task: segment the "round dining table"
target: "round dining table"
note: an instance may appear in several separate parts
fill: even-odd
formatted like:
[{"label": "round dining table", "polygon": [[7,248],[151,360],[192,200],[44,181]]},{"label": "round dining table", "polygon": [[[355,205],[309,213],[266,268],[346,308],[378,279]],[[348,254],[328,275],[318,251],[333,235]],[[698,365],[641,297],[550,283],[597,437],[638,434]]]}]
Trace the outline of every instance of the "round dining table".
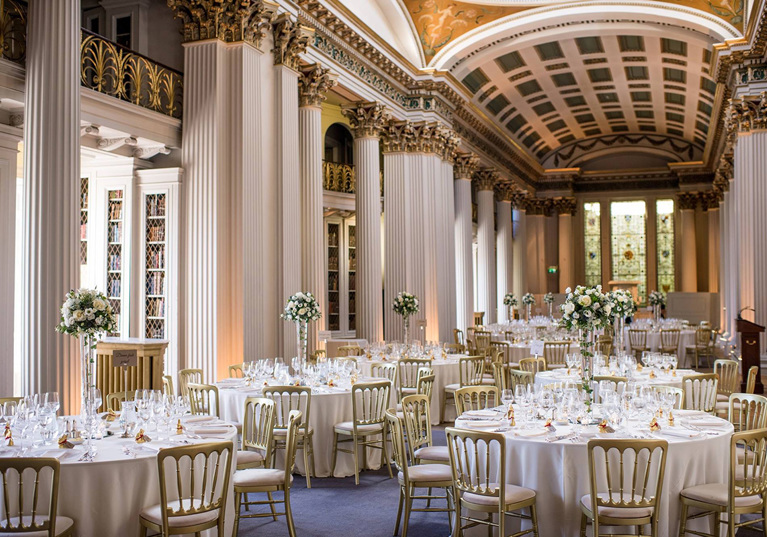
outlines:
[{"label": "round dining table", "polygon": [[[77,445],[70,449],[58,449],[56,445],[32,447],[18,441],[14,447],[0,446],[0,457],[54,457],[60,460],[60,472],[57,515],[69,517],[75,521],[75,536],[122,536],[133,537],[139,533],[139,514],[143,509],[160,503],[160,489],[157,458],[159,449],[188,444],[227,441],[233,441],[232,474],[236,467],[237,431],[235,427],[215,419],[195,417],[182,418],[186,431],[184,435],[172,435],[161,440],[156,439],[139,445],[134,438],[121,438],[118,433],[95,441],[96,454],[92,461],[81,460],[85,452],[84,445]],[[234,518],[233,490],[229,489],[225,514],[226,520],[226,536],[231,534]],[[216,535],[214,528],[202,535]],[[4,507],[0,504],[0,516],[5,516]],[[146,432],[147,436],[156,437],[156,432]],[[176,477],[169,475],[170,482],[175,483]],[[109,429],[117,430],[116,422]]]},{"label": "round dining table", "polygon": [[[678,369],[675,371],[664,371],[651,375],[648,368],[645,368],[641,371],[635,372],[629,380],[640,386],[667,386],[681,388],[684,376],[697,374],[697,372],[691,369]],[[579,384],[581,383],[581,378],[577,371],[569,371],[565,368],[557,369],[544,371],[537,373],[534,380],[536,386],[543,386],[555,383],[572,382]]]},{"label": "round dining table", "polygon": [[[539,535],[550,537],[578,537],[581,517],[580,499],[590,492],[590,482],[587,441],[593,437],[666,439],[669,443],[661,498],[659,504],[659,535],[670,536],[677,534],[681,509],[679,494],[684,488],[707,483],[727,483],[729,448],[733,427],[728,421],[700,412],[677,410],[674,427],[663,424],[658,432],[650,432],[649,423],[630,421],[627,427],[605,435],[591,430],[598,428],[564,425],[556,425],[556,430],[551,432],[538,423],[529,428],[519,425],[513,428],[499,427],[498,421],[487,421],[487,427],[477,418],[456,420],[456,428],[501,432],[505,435],[506,482],[535,490],[539,530]],[[708,530],[708,519],[698,519],[688,525],[691,529]],[[492,460],[500,454],[491,454],[491,473],[499,473],[499,465]],[[509,517],[508,524],[518,531],[520,522]],[[464,532],[467,536],[485,534],[482,530]],[[530,522],[524,520],[522,528],[530,528]]]}]

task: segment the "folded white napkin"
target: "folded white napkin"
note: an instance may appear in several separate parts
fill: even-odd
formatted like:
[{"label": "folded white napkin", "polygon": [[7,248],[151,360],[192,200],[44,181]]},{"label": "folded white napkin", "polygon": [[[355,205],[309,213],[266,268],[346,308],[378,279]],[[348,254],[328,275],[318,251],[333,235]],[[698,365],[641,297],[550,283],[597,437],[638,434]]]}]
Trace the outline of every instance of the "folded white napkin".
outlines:
[{"label": "folded white napkin", "polygon": [[666,436],[681,438],[685,438],[687,439],[700,437],[702,435],[700,433],[693,431],[681,429],[666,428],[662,428],[655,434],[660,434]]},{"label": "folded white napkin", "polygon": [[184,420],[185,423],[200,423],[213,421],[217,421],[220,419],[215,416],[192,416],[194,417],[189,417]]},{"label": "folded white napkin", "polygon": [[544,428],[536,428],[532,429],[522,429],[515,431],[515,436],[524,437],[535,437],[544,436],[548,434],[548,429]]},{"label": "folded white napkin", "polygon": [[227,434],[231,433],[231,429],[224,427],[197,427],[189,430],[189,433],[202,436],[203,435],[218,435]]},{"label": "folded white napkin", "polygon": [[496,418],[499,414],[495,410],[489,409],[481,409],[479,410],[471,410],[464,412],[463,416],[475,418],[480,417],[485,417]]},{"label": "folded white napkin", "polygon": [[469,428],[497,428],[502,426],[504,422],[498,421],[482,420],[480,421],[469,421],[463,422],[463,426]]},{"label": "folded white napkin", "polygon": [[698,427],[723,427],[730,423],[722,419],[710,417],[711,418],[691,418],[687,420],[687,423]]}]

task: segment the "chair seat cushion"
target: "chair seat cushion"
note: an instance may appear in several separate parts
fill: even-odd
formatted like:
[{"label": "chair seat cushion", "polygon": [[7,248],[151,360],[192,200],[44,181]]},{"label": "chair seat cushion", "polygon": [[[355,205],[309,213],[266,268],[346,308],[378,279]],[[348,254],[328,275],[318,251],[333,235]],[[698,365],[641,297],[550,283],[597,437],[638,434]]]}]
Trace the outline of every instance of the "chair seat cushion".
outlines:
[{"label": "chair seat cushion", "polygon": [[[381,433],[383,430],[383,424],[369,424],[365,425],[357,425],[357,433],[368,434],[372,434]],[[335,432],[352,433],[354,428],[352,421],[348,421],[339,423],[334,426]]]},{"label": "chair seat cushion", "polygon": [[725,402],[729,403],[729,395],[721,393],[718,393],[717,396],[717,402]]},{"label": "chair seat cushion", "polygon": [[[504,486],[505,500],[507,505],[526,501],[535,498],[535,491],[527,488],[506,483]],[[462,496],[463,500],[474,504],[490,506],[498,505],[498,498],[487,496],[467,492]],[[498,487],[498,484],[491,484],[490,487],[494,489]]]},{"label": "chair seat cushion", "polygon": [[[281,469],[269,469],[255,468],[242,470],[235,472],[233,480],[235,487],[250,487],[283,485],[285,478],[285,470]],[[291,474],[290,480],[291,484],[293,479]]]},{"label": "chair seat cushion", "polygon": [[[598,506],[598,514],[601,516],[615,518],[641,518],[651,516],[653,512],[653,507],[626,507]],[[586,494],[581,499],[582,504],[590,513],[592,508],[591,499],[591,494]],[[630,501],[627,493],[624,499],[617,493],[613,493],[613,501],[617,501],[622,500],[627,502]],[[598,497],[603,500],[607,501],[610,497],[608,493],[598,493]],[[634,495],[633,501],[640,502],[642,497],[638,495]]]},{"label": "chair seat cushion", "polygon": [[407,395],[417,394],[417,388],[413,387],[402,387],[400,391],[401,391],[402,394],[409,394]]},{"label": "chair seat cushion", "polygon": [[262,462],[264,461],[264,456],[261,452],[257,451],[245,450],[238,450],[236,457],[238,467],[241,465],[252,464]]},{"label": "chair seat cushion", "polygon": [[[14,527],[19,525],[19,517],[12,517],[10,520],[10,526],[7,526],[5,517],[0,523],[0,537],[15,537],[22,535],[25,537],[48,537],[48,531],[42,531],[25,533],[11,532],[4,532],[3,530],[9,527]],[[70,518],[63,516],[57,516],[55,523],[55,535],[60,535],[68,531],[74,525],[74,521]],[[23,516],[22,523],[27,526],[31,524],[32,520],[31,516]],[[34,520],[37,524],[41,523],[48,518],[37,515]]]},{"label": "chair seat cushion", "polygon": [[[681,491],[681,496],[688,499],[700,501],[719,506],[728,506],[728,485],[721,483],[715,484],[709,484],[699,485],[687,488]],[[734,500],[735,507],[753,507],[761,505],[761,497],[757,495],[752,496],[736,497]]]},{"label": "chair seat cushion", "polygon": [[424,460],[445,462],[449,462],[449,452],[447,446],[428,446],[416,450],[414,454],[417,459]]},{"label": "chair seat cushion", "polygon": [[445,386],[444,391],[447,392],[454,392],[460,388],[462,386],[458,383],[452,383],[454,384],[449,384]]},{"label": "chair seat cushion", "polygon": [[[287,429],[283,428],[275,428],[273,431],[273,435],[275,439],[282,440],[286,439],[287,435]],[[313,429],[310,427],[308,430],[308,434],[304,427],[298,428],[298,435],[299,437],[303,436],[307,434],[309,435],[313,435]]]},{"label": "chair seat cushion", "polygon": [[[194,526],[214,521],[219,518],[219,509],[193,514],[178,516],[170,516],[168,519],[169,527],[174,528],[187,527]],[[162,526],[162,512],[166,507],[162,505],[158,504],[144,509],[140,512],[140,517],[154,524]],[[174,510],[178,510],[180,506],[178,500],[168,502],[168,507]],[[189,501],[185,499],[184,503],[186,508],[189,508]]]},{"label": "chair seat cushion", "polygon": [[551,364],[547,364],[547,369],[551,370],[552,369],[562,369],[567,367],[566,364],[553,363]]},{"label": "chair seat cushion", "polygon": [[494,386],[495,384],[495,379],[493,378],[483,378],[481,384],[481,385],[486,386]]},{"label": "chair seat cushion", "polygon": [[[427,483],[448,482],[452,483],[452,471],[450,467],[446,465],[436,464],[423,464],[423,465],[408,466],[408,473],[411,483]],[[401,483],[405,481],[402,472],[399,472],[398,479]]]}]

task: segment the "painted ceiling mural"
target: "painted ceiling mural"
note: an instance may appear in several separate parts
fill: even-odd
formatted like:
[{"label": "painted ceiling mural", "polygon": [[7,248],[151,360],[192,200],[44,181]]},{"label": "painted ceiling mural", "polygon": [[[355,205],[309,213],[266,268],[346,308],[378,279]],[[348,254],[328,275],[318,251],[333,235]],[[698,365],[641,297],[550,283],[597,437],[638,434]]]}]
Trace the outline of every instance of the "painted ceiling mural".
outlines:
[{"label": "painted ceiling mural", "polygon": [[[473,3],[450,0],[404,0],[405,5],[409,11],[415,25],[427,62],[431,60],[440,50],[453,40],[477,28],[506,16],[551,3],[547,2],[517,6],[482,5],[478,3]],[[721,18],[743,32],[743,9],[745,0],[668,0],[668,3],[694,8],[710,13]]]}]

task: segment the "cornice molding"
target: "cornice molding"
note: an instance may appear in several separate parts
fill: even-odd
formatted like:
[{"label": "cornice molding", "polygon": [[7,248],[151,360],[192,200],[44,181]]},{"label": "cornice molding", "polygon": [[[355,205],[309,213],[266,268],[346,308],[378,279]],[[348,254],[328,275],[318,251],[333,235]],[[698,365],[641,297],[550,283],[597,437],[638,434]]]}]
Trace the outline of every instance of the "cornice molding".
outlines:
[{"label": "cornice molding", "polygon": [[368,137],[379,138],[386,127],[389,120],[385,107],[381,104],[377,102],[358,102],[342,108],[342,113],[349,121],[354,138],[363,138]]},{"label": "cornice molding", "polygon": [[331,74],[329,69],[324,68],[319,64],[314,64],[300,69],[299,86],[299,107],[321,107],[322,103],[326,98],[326,94],[332,87],[336,85],[336,79],[335,75]]}]

